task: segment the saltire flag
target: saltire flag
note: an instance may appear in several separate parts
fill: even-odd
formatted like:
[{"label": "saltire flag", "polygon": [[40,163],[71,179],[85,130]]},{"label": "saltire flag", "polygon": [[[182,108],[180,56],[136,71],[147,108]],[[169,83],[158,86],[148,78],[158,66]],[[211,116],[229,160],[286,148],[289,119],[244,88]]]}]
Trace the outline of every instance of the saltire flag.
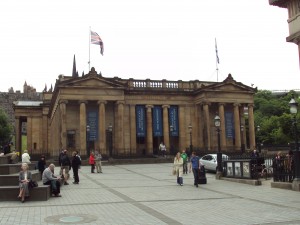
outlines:
[{"label": "saltire flag", "polygon": [[100,51],[101,55],[103,55],[104,49],[103,41],[102,40],[99,35],[95,32],[91,31],[91,43],[93,44],[100,45]]},{"label": "saltire flag", "polygon": [[215,40],[215,46],[216,56],[216,60],[218,64],[220,64],[219,59],[217,46],[216,37]]}]

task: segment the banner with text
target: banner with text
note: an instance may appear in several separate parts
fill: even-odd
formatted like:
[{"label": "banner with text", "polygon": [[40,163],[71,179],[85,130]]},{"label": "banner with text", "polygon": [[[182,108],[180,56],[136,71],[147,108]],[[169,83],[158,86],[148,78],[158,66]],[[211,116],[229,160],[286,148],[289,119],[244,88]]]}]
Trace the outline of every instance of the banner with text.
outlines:
[{"label": "banner with text", "polygon": [[163,127],[162,124],[162,110],[161,106],[154,106],[153,109],[153,113],[152,111],[153,115],[152,117],[153,119],[153,136],[155,137],[159,137],[163,136],[162,127]]},{"label": "banner with text", "polygon": [[178,117],[178,107],[176,106],[170,106],[169,111],[169,125],[173,127],[173,131],[170,130],[170,135],[173,136],[179,136],[179,132]]},{"label": "banner with text", "polygon": [[96,111],[88,111],[87,116],[87,126],[89,126],[89,130],[87,130],[87,140],[90,141],[94,141],[98,139],[98,112]]},{"label": "banner with text", "polygon": [[146,135],[146,128],[145,111],[145,106],[143,105],[137,105],[136,108],[136,132],[137,137],[145,137]]},{"label": "banner with text", "polygon": [[225,112],[225,121],[226,137],[229,138],[234,138],[234,131],[235,133],[234,129],[233,114],[232,112]]}]

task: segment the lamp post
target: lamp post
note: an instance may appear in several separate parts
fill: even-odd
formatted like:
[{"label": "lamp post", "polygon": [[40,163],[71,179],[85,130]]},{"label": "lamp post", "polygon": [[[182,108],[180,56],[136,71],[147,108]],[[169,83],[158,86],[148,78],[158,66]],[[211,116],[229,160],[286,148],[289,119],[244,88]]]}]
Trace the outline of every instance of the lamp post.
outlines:
[{"label": "lamp post", "polygon": [[173,155],[174,154],[173,149],[172,134],[172,133],[174,129],[173,125],[170,125],[170,154]]},{"label": "lamp post", "polygon": [[88,141],[89,137],[90,127],[88,124],[86,127],[86,143],[87,155],[89,156],[90,155],[89,144],[89,139]]},{"label": "lamp post", "polygon": [[219,116],[217,114],[214,119],[214,124],[217,129],[216,128],[217,134],[218,144],[217,161],[217,169],[216,178],[219,179],[222,175],[223,170],[222,163],[222,157],[220,141],[220,131],[221,131],[220,129],[221,121]]},{"label": "lamp post", "polygon": [[245,142],[244,137],[244,125],[242,125],[240,126],[241,130],[241,134],[242,138],[241,137],[242,142],[241,145],[241,149],[242,155],[245,151],[245,145],[244,140]]},{"label": "lamp post", "polygon": [[293,156],[294,154],[295,173],[293,181],[293,185],[297,191],[300,191],[299,189],[300,189],[299,185],[300,183],[300,156],[298,140],[297,121],[296,119],[298,104],[295,100],[296,99],[292,98],[289,103],[290,109],[290,113],[293,114],[293,122],[295,137],[295,148]]},{"label": "lamp post", "polygon": [[260,130],[260,126],[259,125],[255,128],[257,129],[257,142],[258,152],[261,153],[261,145],[259,135]]},{"label": "lamp post", "polygon": [[113,139],[113,135],[112,134],[113,128],[112,124],[109,124],[108,128],[109,134],[109,157],[112,157],[112,153]]},{"label": "lamp post", "polygon": [[189,149],[190,153],[191,154],[193,150],[192,141],[192,127],[191,123],[188,127],[190,136],[190,145]]}]

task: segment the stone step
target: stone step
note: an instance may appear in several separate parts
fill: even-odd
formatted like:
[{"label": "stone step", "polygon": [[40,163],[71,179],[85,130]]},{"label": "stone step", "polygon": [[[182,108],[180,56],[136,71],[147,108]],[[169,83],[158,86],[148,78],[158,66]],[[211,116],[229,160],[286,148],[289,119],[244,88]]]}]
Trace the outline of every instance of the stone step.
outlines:
[{"label": "stone step", "polygon": [[3,164],[9,164],[10,162],[10,160],[11,156],[5,155],[1,156],[0,157],[0,165]]},{"label": "stone step", "polygon": [[[50,185],[43,185],[42,182],[38,182],[39,186],[29,190],[30,196],[28,200],[29,201],[47,201],[50,197],[51,196]],[[19,193],[19,186],[0,186],[0,201],[20,201],[17,197]]]},{"label": "stone step", "polygon": [[[0,164],[0,175],[5,175],[19,173],[19,172],[21,169],[21,163],[16,163],[18,164]],[[29,170],[35,170],[35,164],[31,163],[32,164],[28,164],[29,168]]]},{"label": "stone step", "polygon": [[[4,175],[0,175],[0,186],[10,186],[19,185],[19,173],[15,173],[15,174]],[[41,180],[41,176],[39,172],[40,171],[31,171],[32,175],[32,179],[36,181],[40,181]]]}]

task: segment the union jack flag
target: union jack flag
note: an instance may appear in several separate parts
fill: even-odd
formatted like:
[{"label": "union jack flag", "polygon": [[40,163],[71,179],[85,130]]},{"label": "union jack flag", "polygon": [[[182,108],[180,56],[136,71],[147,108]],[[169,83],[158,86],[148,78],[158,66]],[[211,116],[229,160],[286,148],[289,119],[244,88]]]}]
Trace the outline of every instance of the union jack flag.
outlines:
[{"label": "union jack flag", "polygon": [[103,55],[104,49],[103,41],[102,40],[99,35],[95,32],[91,31],[91,43],[93,44],[100,45],[100,51],[101,55]]}]

